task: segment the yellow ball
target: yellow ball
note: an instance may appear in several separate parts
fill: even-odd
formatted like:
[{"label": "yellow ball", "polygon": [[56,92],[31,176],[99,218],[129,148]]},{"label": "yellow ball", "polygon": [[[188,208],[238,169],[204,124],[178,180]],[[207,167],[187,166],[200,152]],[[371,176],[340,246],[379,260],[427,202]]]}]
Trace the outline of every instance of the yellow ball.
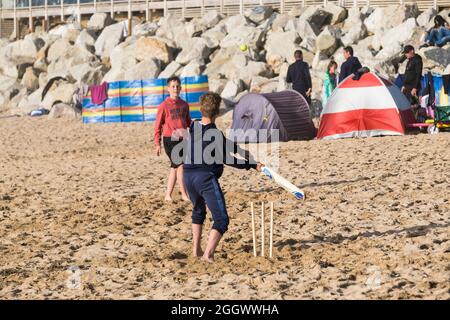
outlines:
[{"label": "yellow ball", "polygon": [[240,50],[244,52],[247,51],[248,48],[246,44],[242,44],[240,47]]}]

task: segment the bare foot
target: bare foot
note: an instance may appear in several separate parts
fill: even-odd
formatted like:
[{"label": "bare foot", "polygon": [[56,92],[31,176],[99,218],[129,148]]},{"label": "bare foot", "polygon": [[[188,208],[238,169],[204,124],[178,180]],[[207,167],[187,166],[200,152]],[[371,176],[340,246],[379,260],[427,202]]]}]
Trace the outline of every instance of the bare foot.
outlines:
[{"label": "bare foot", "polygon": [[213,263],[215,262],[213,257],[210,257],[203,255],[201,259],[201,260],[205,261],[209,263]]},{"label": "bare foot", "polygon": [[204,252],[203,253],[202,249],[198,249],[193,251],[193,255],[196,257],[200,257],[199,258],[203,256]]},{"label": "bare foot", "polygon": [[163,199],[167,202],[172,202],[173,200],[171,196],[165,196],[165,199]]},{"label": "bare foot", "polygon": [[181,197],[183,201],[190,202],[190,200],[187,196],[183,196]]}]

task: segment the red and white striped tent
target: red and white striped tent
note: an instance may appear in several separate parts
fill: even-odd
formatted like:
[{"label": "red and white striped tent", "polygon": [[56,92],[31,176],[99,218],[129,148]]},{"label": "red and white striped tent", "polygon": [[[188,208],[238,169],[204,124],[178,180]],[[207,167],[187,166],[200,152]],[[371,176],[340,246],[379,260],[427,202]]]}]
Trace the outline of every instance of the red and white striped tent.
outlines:
[{"label": "red and white striped tent", "polygon": [[320,120],[320,125],[317,136],[318,139],[333,139],[355,137],[364,137],[394,135],[404,135],[406,125],[414,121],[414,116],[411,110],[410,103],[400,89],[388,80],[384,79],[377,75],[369,72],[362,75],[359,80],[353,80],[351,75],[338,85],[330,97],[322,112]]}]

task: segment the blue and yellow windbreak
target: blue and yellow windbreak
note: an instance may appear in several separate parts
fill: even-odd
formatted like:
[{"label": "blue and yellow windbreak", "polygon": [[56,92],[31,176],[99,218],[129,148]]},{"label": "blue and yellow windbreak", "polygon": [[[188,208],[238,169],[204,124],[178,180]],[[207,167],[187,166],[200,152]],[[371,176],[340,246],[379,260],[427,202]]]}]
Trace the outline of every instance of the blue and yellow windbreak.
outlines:
[{"label": "blue and yellow windbreak", "polygon": [[[83,123],[114,122],[130,122],[155,121],[158,106],[168,97],[166,82],[167,79],[145,79],[147,80],[122,81],[110,82],[108,85],[108,99],[102,104],[96,105],[92,103],[90,92],[83,99],[83,110],[82,115]],[[201,118],[199,101],[201,96],[208,91],[208,78],[205,74],[201,76],[181,78],[182,86],[181,98],[188,102],[190,109],[190,114],[192,119],[196,119]]]}]

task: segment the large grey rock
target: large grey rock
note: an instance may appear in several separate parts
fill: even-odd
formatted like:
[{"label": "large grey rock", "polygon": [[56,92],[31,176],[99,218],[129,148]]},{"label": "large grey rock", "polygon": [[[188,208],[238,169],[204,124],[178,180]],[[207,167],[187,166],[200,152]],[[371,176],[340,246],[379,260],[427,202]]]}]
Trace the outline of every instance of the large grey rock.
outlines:
[{"label": "large grey rock", "polygon": [[450,63],[450,46],[446,46],[442,48],[435,47],[422,49],[421,52],[420,52],[425,59],[426,60],[424,64],[427,63],[430,68],[433,63],[435,67],[439,67],[444,70],[446,69],[447,65],[449,65]]},{"label": "large grey rock", "polygon": [[12,114],[25,115],[29,114],[33,110],[40,106],[40,96],[42,93],[41,89],[34,91],[31,95],[27,96],[27,89],[25,88],[19,92],[16,96],[8,102],[8,108],[10,108]]},{"label": "large grey rock", "polygon": [[139,24],[135,26],[132,30],[132,34],[135,36],[153,36],[155,35],[158,28],[158,26],[156,23],[152,22],[148,22],[140,24]]},{"label": "large grey rock", "polygon": [[284,31],[284,29],[289,21],[290,20],[292,19],[293,20],[289,15],[285,13],[285,14],[277,14],[271,26],[272,31]]},{"label": "large grey rock", "polygon": [[167,65],[165,69],[159,74],[158,78],[169,78],[175,75],[182,67],[183,66],[175,61],[173,61],[168,65]]},{"label": "large grey rock", "polygon": [[339,44],[337,40],[341,37],[341,33],[340,29],[330,26],[326,26],[322,32],[319,35],[316,40],[316,49],[320,52],[329,56],[333,54],[335,51],[338,45]]},{"label": "large grey rock", "polygon": [[11,43],[7,45],[4,49],[3,53],[5,58],[9,59],[13,63],[17,65],[24,63],[33,63],[36,59],[38,50],[35,43],[32,39],[26,38],[28,39],[19,40]]},{"label": "large grey rock", "polygon": [[344,46],[348,46],[358,42],[360,40],[366,37],[367,35],[367,30],[365,26],[362,22],[360,22],[356,24],[342,36],[341,41],[342,42]]},{"label": "large grey rock", "polygon": [[436,9],[432,8],[428,8],[420,14],[417,18],[417,23],[419,26],[426,27],[429,23],[437,14],[438,13]]},{"label": "large grey rock", "polygon": [[[346,20],[345,18],[344,24],[342,28],[343,33],[350,31],[350,30],[355,28],[356,25],[361,25],[364,21],[365,17],[361,11],[362,10],[358,7],[353,7],[348,10],[348,14]],[[365,29],[367,28],[364,25]]]},{"label": "large grey rock", "polygon": [[305,21],[310,23],[316,34],[320,33],[320,32],[324,26],[330,24],[332,19],[333,15],[325,10],[319,6],[315,5],[307,7],[307,8],[303,14],[298,18],[302,21]]},{"label": "large grey rock", "polygon": [[50,63],[55,60],[65,55],[72,47],[72,45],[65,39],[60,39],[56,41],[50,46],[50,47],[47,54],[47,61]]},{"label": "large grey rock", "polygon": [[0,75],[0,92],[5,93],[9,93],[9,91],[13,88],[16,83],[16,79],[15,78],[11,78],[6,76]]},{"label": "large grey rock", "polygon": [[267,38],[265,46],[266,54],[266,60],[274,71],[275,73],[279,73],[279,68],[286,60],[289,64],[295,62],[294,55],[295,50],[300,49],[300,43],[302,39],[297,32],[293,31],[282,32],[281,30],[276,32],[272,32]]},{"label": "large grey rock", "polygon": [[221,94],[226,85],[228,81],[225,79],[212,79],[208,81],[209,89],[211,92],[215,92],[216,93]]},{"label": "large grey rock", "polygon": [[182,69],[180,73],[180,77],[190,77],[197,76],[201,75],[202,71],[204,68],[204,64],[203,60],[195,59],[190,62]]},{"label": "large grey rock", "polygon": [[288,89],[290,85],[286,82],[287,73],[289,65],[288,63],[284,63],[280,68],[280,70],[278,78],[278,82],[277,91],[282,91]]},{"label": "large grey rock", "polygon": [[111,51],[113,50],[115,46],[119,44],[124,38],[124,23],[117,23],[111,25],[104,28],[102,32],[98,38],[95,43],[95,51],[96,55],[103,57],[105,56],[109,56]]},{"label": "large grey rock", "polygon": [[39,88],[42,88],[47,84],[48,80],[48,73],[46,72],[41,72],[39,75],[38,79],[39,83]]},{"label": "large grey rock", "polygon": [[70,68],[69,72],[72,78],[78,83],[96,84],[100,84],[105,74],[105,68],[101,65],[94,66],[90,63],[84,63],[82,64],[76,65]]},{"label": "large grey rock", "polygon": [[31,92],[39,88],[39,83],[38,74],[35,69],[34,71],[32,67],[28,67],[25,73],[22,78],[21,85],[22,85],[27,88],[28,91]]},{"label": "large grey rock", "polygon": [[219,11],[214,10],[210,10],[209,12],[208,10],[198,22],[203,25],[208,29],[212,28],[218,24],[223,18],[223,15],[218,12]]},{"label": "large grey rock", "polygon": [[206,31],[200,36],[206,40],[207,40],[207,44],[210,49],[219,47],[220,43],[225,37],[227,34],[225,25],[221,25],[217,26]]},{"label": "large grey rock", "polygon": [[347,16],[347,11],[345,8],[338,6],[335,4],[330,2],[322,9],[332,15],[330,23],[333,25],[341,22],[344,21]]},{"label": "large grey rock", "polygon": [[221,41],[220,46],[223,48],[234,48],[238,49],[242,44],[246,44],[251,50],[256,50],[262,46],[263,34],[262,30],[249,26],[239,26],[233,30]]},{"label": "large grey rock", "polygon": [[57,118],[61,118],[78,119],[81,115],[78,111],[69,104],[65,103],[56,103],[52,107],[48,116],[53,119]]},{"label": "large grey rock", "polygon": [[178,55],[175,61],[181,64],[185,65],[189,63],[193,60],[203,59],[204,60],[208,58],[210,51],[207,41],[204,38],[196,37],[189,40],[185,45],[182,50]]},{"label": "large grey rock", "polygon": [[250,25],[245,17],[240,15],[235,15],[237,16],[231,16],[225,19],[224,22],[224,23],[227,33],[230,33],[237,29],[237,28]]},{"label": "large grey rock", "polygon": [[287,24],[286,23],[285,31],[294,31],[298,33],[303,39],[308,38],[316,39],[317,35],[319,34],[312,26],[309,22],[303,19],[291,19],[293,20],[289,20]]},{"label": "large grey rock", "polygon": [[145,60],[140,62],[134,66],[129,69],[125,71],[124,78],[123,80],[130,80],[149,79],[153,79],[157,78],[160,72],[160,67],[159,63],[155,58],[150,60]]},{"label": "large grey rock", "polygon": [[140,61],[147,60],[155,58],[161,61],[166,64],[170,62],[173,58],[173,49],[169,46],[167,42],[160,38],[156,37],[140,37],[135,43],[130,46],[130,50],[134,58]]},{"label": "large grey rock", "polygon": [[228,107],[233,107],[236,103],[237,102],[236,97],[244,88],[242,81],[239,79],[230,79],[226,84],[221,94],[224,104]]},{"label": "large grey rock", "polygon": [[300,44],[300,47],[305,49],[310,52],[315,52],[316,50],[316,39],[314,38],[304,38]]},{"label": "large grey rock", "polygon": [[381,7],[377,7],[369,17],[364,20],[364,22],[369,32],[375,34],[388,30],[401,24],[405,21],[410,18],[415,18],[419,15],[419,11],[415,3],[411,5],[407,4],[395,6]]},{"label": "large grey rock", "polygon": [[256,76],[272,77],[272,72],[268,66],[268,65],[262,62],[258,62],[249,60],[243,67],[239,62],[234,61],[230,64],[227,65],[227,69],[225,71],[225,77],[229,79],[241,79],[248,88],[252,78]]},{"label": "large grey rock", "polygon": [[88,22],[87,27],[92,30],[97,31],[103,30],[106,27],[114,23],[114,21],[110,16],[109,14],[105,13],[96,13],[91,16],[91,17]]},{"label": "large grey rock", "polygon": [[[325,69],[327,64],[328,64],[329,60],[327,55],[318,51],[317,51],[315,55],[311,66],[312,66],[313,69],[317,69],[318,70],[323,69],[321,70]],[[325,65],[325,68],[324,67]]]},{"label": "large grey rock", "polygon": [[53,38],[56,39],[62,38],[68,40],[66,41],[70,41],[74,42],[77,37],[80,33],[80,29],[79,25],[71,23],[67,23],[55,27],[50,30],[49,29],[48,35]]},{"label": "large grey rock", "polygon": [[46,72],[48,67],[48,66],[47,62],[45,58],[41,58],[41,59],[36,60],[34,64],[33,65],[34,68],[42,72]]},{"label": "large grey rock", "polygon": [[72,101],[74,92],[76,91],[76,85],[68,83],[63,83],[59,85],[59,86],[52,90],[49,90],[45,96],[41,104],[42,107],[50,110],[55,103],[56,102],[61,102],[69,105]]},{"label": "large grey rock", "polygon": [[252,22],[256,24],[259,24],[270,17],[272,15],[273,11],[272,7],[266,6],[257,6],[257,7],[246,9],[244,12],[244,16],[250,20]]},{"label": "large grey rock", "polygon": [[97,38],[96,34],[93,32],[86,29],[83,29],[80,33],[75,41],[75,45],[78,46],[83,46],[87,47],[91,52],[95,51],[95,42]]},{"label": "large grey rock", "polygon": [[[379,39],[381,47],[384,49],[394,46],[398,44],[402,45],[405,44],[411,44],[411,39],[418,27],[414,18],[410,18],[403,23],[389,30],[382,35]],[[377,37],[374,38],[377,39]]]}]

